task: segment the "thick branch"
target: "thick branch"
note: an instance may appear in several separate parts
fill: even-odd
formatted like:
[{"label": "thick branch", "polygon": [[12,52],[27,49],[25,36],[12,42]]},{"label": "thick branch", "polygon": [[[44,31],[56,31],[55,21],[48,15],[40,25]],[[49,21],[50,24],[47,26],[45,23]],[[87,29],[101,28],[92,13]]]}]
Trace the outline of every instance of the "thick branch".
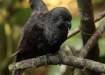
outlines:
[{"label": "thick branch", "polygon": [[34,58],[22,61],[14,64],[10,65],[9,69],[11,70],[20,69],[28,68],[35,67],[39,67],[47,64],[48,65],[52,65],[63,64],[71,66],[74,66],[80,68],[84,68],[85,67],[87,69],[92,70],[96,72],[98,72],[105,73],[105,64],[104,64],[90,60],[81,58],[78,58],[74,56],[62,56],[54,55],[56,56],[47,55],[43,55],[45,56],[41,56],[37,58]]},{"label": "thick branch", "polygon": [[[86,58],[94,60],[97,60],[98,62],[99,58],[99,50],[98,43],[97,42],[93,43],[95,44],[90,47],[87,46],[87,48],[86,45],[87,41],[91,38],[92,35],[96,30],[95,26],[93,13],[92,2],[91,0],[77,0],[77,3],[79,8],[81,20],[81,27],[80,25],[81,29],[81,34],[83,42],[84,47],[85,46],[87,50],[83,49],[82,48],[82,52],[80,52],[79,57]],[[75,70],[74,73],[76,73],[78,75],[101,75],[97,72],[91,71],[88,70],[88,72],[86,68],[85,70],[81,72],[81,70],[76,71],[78,70]],[[80,74],[78,74],[78,72],[82,73]],[[82,53],[87,52],[84,54]]]}]

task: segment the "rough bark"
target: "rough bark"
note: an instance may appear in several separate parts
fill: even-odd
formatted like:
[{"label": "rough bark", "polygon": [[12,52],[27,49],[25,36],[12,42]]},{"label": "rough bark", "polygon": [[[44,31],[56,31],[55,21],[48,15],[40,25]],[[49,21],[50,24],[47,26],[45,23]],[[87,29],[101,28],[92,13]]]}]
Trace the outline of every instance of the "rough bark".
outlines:
[{"label": "rough bark", "polygon": [[[95,31],[96,30],[95,27],[93,13],[92,3],[91,0],[77,0],[78,5],[80,13],[81,21],[81,25],[80,23],[81,27],[80,25],[81,29],[81,34],[83,41],[83,45],[85,45],[86,44],[88,40]],[[85,57],[89,59],[95,60],[98,61],[99,55],[99,48],[97,42],[91,49]],[[98,75],[100,74],[92,71],[86,70],[81,71],[76,69],[74,72],[75,75]],[[79,55],[80,57],[82,56],[80,55]]]}]

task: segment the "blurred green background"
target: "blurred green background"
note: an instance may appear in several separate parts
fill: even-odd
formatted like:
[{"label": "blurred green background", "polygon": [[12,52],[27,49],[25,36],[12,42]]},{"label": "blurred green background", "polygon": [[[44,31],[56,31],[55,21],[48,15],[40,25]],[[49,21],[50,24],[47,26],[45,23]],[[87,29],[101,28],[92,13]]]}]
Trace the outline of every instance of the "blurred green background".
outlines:
[{"label": "blurred green background", "polygon": [[[0,0],[0,75],[9,75],[8,66],[13,60],[11,61],[8,60],[9,56],[11,56],[13,52],[15,52],[16,47],[19,40],[20,35],[22,28],[24,24],[27,20],[29,16],[30,16],[32,11],[31,10],[29,5],[28,0]],[[47,5],[49,9],[50,10],[55,7],[59,6],[63,6],[69,9],[73,16],[72,25],[72,30],[79,26],[80,22],[79,14],[77,5],[76,0],[66,0],[68,1],[62,0],[44,0],[44,1]],[[36,69],[31,69],[30,71],[26,71],[27,75],[30,75],[31,72],[34,75],[47,75],[45,74],[52,75],[60,75],[64,72],[60,72],[63,70],[61,70],[62,66],[58,65],[59,66],[46,66]],[[78,49],[82,47],[82,42],[80,34],[77,34],[68,40],[65,44],[67,45],[71,45]],[[105,11],[105,1],[103,0],[92,0],[93,2],[94,10],[94,14],[96,15],[101,12],[104,11]],[[104,38],[105,36],[104,36],[100,39],[99,44],[100,50],[100,54],[102,62],[104,62],[105,60],[105,40]],[[104,19],[103,20],[95,24],[98,25],[105,19]],[[63,68],[65,68],[64,65]]]}]

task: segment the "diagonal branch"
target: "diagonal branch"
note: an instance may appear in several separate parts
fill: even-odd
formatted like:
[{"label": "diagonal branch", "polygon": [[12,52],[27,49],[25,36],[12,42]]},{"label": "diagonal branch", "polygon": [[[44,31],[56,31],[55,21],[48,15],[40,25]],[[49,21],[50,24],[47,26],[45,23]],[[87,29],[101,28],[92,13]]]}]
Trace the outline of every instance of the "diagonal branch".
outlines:
[{"label": "diagonal branch", "polygon": [[97,30],[91,37],[87,42],[85,46],[81,49],[80,55],[81,57],[85,57],[90,50],[96,43],[101,36],[105,31],[105,22],[103,26],[102,24],[100,27],[99,26]]}]

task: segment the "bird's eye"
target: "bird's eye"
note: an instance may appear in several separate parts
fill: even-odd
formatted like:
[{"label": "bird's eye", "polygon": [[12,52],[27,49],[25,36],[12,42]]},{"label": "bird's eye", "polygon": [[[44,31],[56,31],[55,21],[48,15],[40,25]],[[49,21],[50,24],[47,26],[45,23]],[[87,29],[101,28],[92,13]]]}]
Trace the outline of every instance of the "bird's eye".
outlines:
[{"label": "bird's eye", "polygon": [[54,20],[52,21],[57,22],[59,20],[58,17],[56,17],[52,19]]}]

